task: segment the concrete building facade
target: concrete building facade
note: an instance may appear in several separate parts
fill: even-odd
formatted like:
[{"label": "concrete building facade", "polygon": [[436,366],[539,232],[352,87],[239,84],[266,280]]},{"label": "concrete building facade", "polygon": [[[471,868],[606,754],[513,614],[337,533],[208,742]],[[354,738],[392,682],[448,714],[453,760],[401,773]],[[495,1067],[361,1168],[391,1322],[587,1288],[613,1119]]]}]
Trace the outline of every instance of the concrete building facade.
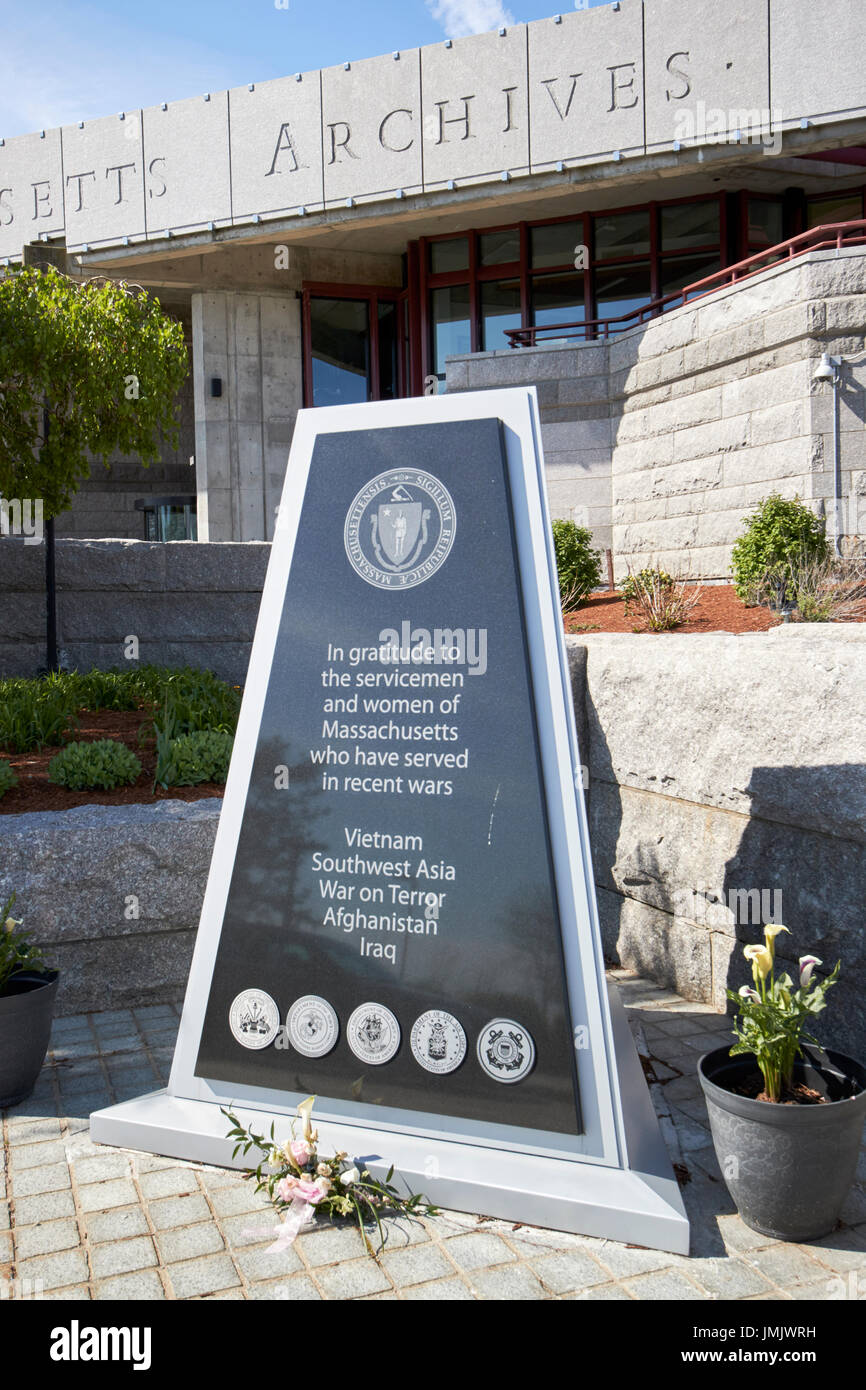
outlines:
[{"label": "concrete building facade", "polygon": [[[862,475],[861,373],[842,368],[841,450],[829,467],[831,393],[811,380],[821,353],[852,355],[866,342],[866,76],[866,7],[858,0],[742,0],[723,8],[708,0],[621,0],[613,4],[488,33],[15,138],[0,143],[0,265],[13,266],[35,240],[66,248],[72,274],[126,277],[152,290],[188,327],[193,372],[180,408],[181,445],[148,474],[129,458],[95,470],[58,530],[69,535],[143,537],[142,501],[195,495],[200,540],[270,540],[297,410],[304,407],[532,381],[539,386],[552,511],[588,523],[619,565],[652,555],[708,575],[725,572],[734,516],[775,486],[825,506],[843,487],[844,532],[856,531]],[[768,253],[795,236],[797,256],[782,268]],[[812,229],[848,226],[831,250]],[[732,284],[729,269],[763,252]]]}]

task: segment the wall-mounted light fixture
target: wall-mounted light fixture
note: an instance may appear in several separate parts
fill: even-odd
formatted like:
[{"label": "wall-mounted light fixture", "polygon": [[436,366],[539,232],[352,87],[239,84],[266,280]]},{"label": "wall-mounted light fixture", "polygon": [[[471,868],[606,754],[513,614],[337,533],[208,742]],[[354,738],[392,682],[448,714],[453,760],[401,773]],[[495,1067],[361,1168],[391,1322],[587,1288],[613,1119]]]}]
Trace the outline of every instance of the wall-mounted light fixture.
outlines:
[{"label": "wall-mounted light fixture", "polygon": [[222,397],[223,391],[223,385],[221,377],[212,377],[210,381],[210,393],[212,398],[218,398]]}]

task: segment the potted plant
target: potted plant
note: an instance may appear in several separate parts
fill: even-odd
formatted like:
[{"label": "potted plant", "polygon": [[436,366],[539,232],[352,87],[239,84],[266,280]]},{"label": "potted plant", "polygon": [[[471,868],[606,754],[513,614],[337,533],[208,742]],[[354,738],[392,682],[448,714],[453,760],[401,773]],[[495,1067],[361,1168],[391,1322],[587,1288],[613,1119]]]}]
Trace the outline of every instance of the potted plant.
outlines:
[{"label": "potted plant", "polygon": [[58,971],[46,968],[41,950],[32,944],[20,921],[10,916],[16,898],[14,892],[0,911],[0,1110],[24,1100],[33,1090],[47,1051],[57,988]]},{"label": "potted plant", "polygon": [[814,977],[815,968],[823,963],[814,956],[800,957],[797,987],[787,973],[775,973],[775,937],[788,928],[774,924],[766,928],[764,945],[748,945],[744,952],[752,967],[753,984],[726,991],[739,1010],[734,1026],[737,1042],[704,1055],[697,1066],[707,1105],[715,1150],[725,1182],[743,1220],[753,1229],[777,1239],[797,1241],[816,1239],[832,1231],[855,1174],[866,1107],[866,1067],[841,1053],[823,1050],[806,1028],[809,1021],[825,1008],[827,992],[839,977],[839,963],[825,979]]}]

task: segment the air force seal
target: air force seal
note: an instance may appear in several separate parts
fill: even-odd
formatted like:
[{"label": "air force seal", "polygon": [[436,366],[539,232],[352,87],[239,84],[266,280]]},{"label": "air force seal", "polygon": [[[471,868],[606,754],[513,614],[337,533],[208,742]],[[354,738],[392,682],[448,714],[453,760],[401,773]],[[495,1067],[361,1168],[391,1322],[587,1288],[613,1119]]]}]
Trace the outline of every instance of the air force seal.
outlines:
[{"label": "air force seal", "polygon": [[444,485],[431,474],[419,469],[405,468],[380,474],[363,487],[351,504],[345,523],[344,540],[347,556],[355,571],[367,582],[376,587],[399,590],[415,586],[429,579],[446,560],[454,541],[456,522],[453,500]]}]

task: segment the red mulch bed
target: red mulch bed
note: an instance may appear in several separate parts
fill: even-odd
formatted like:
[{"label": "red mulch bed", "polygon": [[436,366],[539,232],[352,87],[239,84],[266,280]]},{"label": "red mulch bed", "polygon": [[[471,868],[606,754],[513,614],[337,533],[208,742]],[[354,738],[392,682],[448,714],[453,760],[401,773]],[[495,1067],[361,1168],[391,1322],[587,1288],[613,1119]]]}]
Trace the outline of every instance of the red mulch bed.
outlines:
[{"label": "red mulch bed", "polygon": [[[678,635],[721,631],[737,634],[767,630],[779,624],[779,617],[766,608],[745,606],[730,585],[705,586],[697,604],[686,623],[674,630]],[[643,631],[640,617],[636,612],[626,616],[624,601],[617,592],[594,595],[577,610],[565,618],[565,631],[571,633],[596,630],[609,633]]]},{"label": "red mulch bed", "polygon": [[[58,751],[58,747],[46,747],[39,751],[2,754],[16,771],[20,782],[0,799],[0,815],[37,811],[59,811],[82,805],[154,804],[166,800],[192,801],[205,797],[221,797],[224,793],[224,785],[211,783],[152,790],[155,765],[155,748],[150,715],[146,709],[131,711],[79,711],[79,728],[71,732],[69,740],[92,741],[112,737],[125,743],[141,760],[143,771],[136,783],[112,791],[96,790],[73,791],[50,782],[47,775],[48,764]],[[146,735],[140,742],[139,731]]]}]

